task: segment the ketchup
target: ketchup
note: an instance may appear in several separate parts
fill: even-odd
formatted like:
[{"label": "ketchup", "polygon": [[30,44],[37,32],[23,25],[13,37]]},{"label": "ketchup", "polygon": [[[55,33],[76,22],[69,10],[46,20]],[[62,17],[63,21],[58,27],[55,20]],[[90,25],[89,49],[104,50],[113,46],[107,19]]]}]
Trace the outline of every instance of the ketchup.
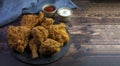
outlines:
[{"label": "ketchup", "polygon": [[55,7],[53,6],[49,6],[43,9],[46,10],[44,11],[51,12],[55,10]]}]

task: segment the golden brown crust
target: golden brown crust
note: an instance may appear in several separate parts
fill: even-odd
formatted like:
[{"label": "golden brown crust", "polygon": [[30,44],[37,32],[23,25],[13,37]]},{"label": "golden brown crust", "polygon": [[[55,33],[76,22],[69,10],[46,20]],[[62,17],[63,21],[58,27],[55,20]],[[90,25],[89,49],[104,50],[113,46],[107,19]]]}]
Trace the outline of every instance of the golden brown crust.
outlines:
[{"label": "golden brown crust", "polygon": [[39,51],[41,55],[45,55],[49,56],[54,54],[55,53],[60,51],[61,47],[61,43],[58,42],[52,39],[48,39],[42,43],[40,47]]},{"label": "golden brown crust", "polygon": [[[26,47],[27,46],[28,46],[31,52],[33,60],[34,59],[35,59],[39,57],[39,53],[41,54],[40,55],[46,56],[50,56],[54,54],[55,53],[59,52],[62,46],[69,41],[69,36],[66,30],[66,25],[63,23],[58,24],[54,25],[54,20],[52,18],[48,18],[44,17],[44,13],[40,11],[38,16],[33,14],[25,15],[24,14],[20,22],[20,26],[14,27],[16,26],[10,26],[8,29],[8,36],[7,34],[8,43],[10,46],[12,48],[21,53],[23,53]],[[39,52],[38,54],[38,50]]]},{"label": "golden brown crust", "polygon": [[37,51],[37,46],[33,39],[32,38],[29,42],[29,47],[31,51],[32,55],[32,58],[35,59],[39,57]]},{"label": "golden brown crust", "polygon": [[44,28],[48,28],[49,25],[53,25],[54,21],[52,18],[44,18],[42,24],[41,22],[41,26],[46,27]]},{"label": "golden brown crust", "polygon": [[39,21],[38,20],[38,16],[36,15],[31,14],[27,15],[23,15],[21,20],[20,23],[21,26],[27,26],[31,28],[32,28],[36,25],[37,25]]},{"label": "golden brown crust", "polygon": [[43,12],[39,12],[38,19],[40,23],[42,22],[44,17],[44,13]]},{"label": "golden brown crust", "polygon": [[48,30],[50,35],[50,39],[51,38],[61,43],[65,43],[66,41],[66,44],[69,40],[69,36],[65,28],[66,27],[64,23],[59,23],[61,24],[53,25],[49,26]]},{"label": "golden brown crust", "polygon": [[34,27],[31,32],[32,34],[34,39],[36,39],[36,42],[41,43],[47,39],[49,35],[49,34],[48,30],[41,26],[36,26],[38,27]]},{"label": "golden brown crust", "polygon": [[8,36],[7,34],[8,44],[9,44],[11,48],[13,48],[19,52],[23,53],[25,48],[26,48],[26,47],[28,43],[28,37],[30,34],[30,29],[28,27],[24,26],[20,26],[14,27],[15,26],[10,26],[8,29]]}]

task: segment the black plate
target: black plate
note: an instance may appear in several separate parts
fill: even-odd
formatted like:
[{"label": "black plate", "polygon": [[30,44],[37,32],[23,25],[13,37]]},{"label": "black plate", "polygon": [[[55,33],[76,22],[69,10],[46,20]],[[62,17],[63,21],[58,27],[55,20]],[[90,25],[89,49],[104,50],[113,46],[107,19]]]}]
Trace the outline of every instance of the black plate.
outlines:
[{"label": "black plate", "polygon": [[[66,45],[65,43],[65,46],[62,47],[60,52],[56,53],[50,57],[40,57],[35,60],[31,58],[31,54],[29,52],[25,52],[22,54],[16,52],[12,50],[12,52],[11,50],[12,54],[16,57],[15,58],[25,63],[32,64],[48,64],[54,62],[58,60],[65,55],[65,54],[68,50],[71,44],[72,44],[71,37],[69,41]],[[69,36],[70,38],[70,33]],[[69,33],[69,32],[68,31],[68,33]]]}]

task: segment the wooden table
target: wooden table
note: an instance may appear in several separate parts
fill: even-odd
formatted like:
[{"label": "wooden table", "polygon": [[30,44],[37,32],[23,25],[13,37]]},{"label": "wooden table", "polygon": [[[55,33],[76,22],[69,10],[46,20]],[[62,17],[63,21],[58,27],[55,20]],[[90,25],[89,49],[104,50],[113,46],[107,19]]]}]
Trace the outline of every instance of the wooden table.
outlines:
[{"label": "wooden table", "polygon": [[[75,2],[78,7],[77,9],[74,9],[74,14],[67,25],[68,25],[67,28],[69,31],[71,35],[73,41],[71,47],[70,47],[68,52],[66,53],[64,57],[63,57],[59,60],[55,62],[44,66],[119,66],[120,64],[120,36],[119,38],[120,33],[119,28],[120,30],[120,25],[119,20],[120,22],[119,13],[119,5],[118,8],[118,12],[116,9],[116,12],[113,11],[112,8],[117,9],[117,8],[115,4],[113,4],[112,5],[115,5],[112,7],[108,7],[112,4],[105,5],[105,9],[103,6],[100,5],[105,3],[92,3],[88,0],[73,0],[73,2]],[[2,27],[0,29],[0,66],[36,66],[23,63],[15,59],[10,53],[8,49],[6,37],[7,29],[8,26],[10,25],[17,24],[13,22],[13,23],[10,24]],[[107,10],[111,10],[110,12],[105,11]],[[117,12],[117,16],[115,15]],[[100,7],[101,9],[101,10],[99,9]],[[95,14],[96,13],[98,14]]]}]

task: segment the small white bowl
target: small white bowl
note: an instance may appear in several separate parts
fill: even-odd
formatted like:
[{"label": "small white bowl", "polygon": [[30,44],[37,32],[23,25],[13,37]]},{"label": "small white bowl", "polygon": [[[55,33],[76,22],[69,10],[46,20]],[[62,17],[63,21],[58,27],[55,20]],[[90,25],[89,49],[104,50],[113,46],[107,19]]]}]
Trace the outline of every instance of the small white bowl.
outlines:
[{"label": "small white bowl", "polygon": [[58,18],[62,21],[69,21],[70,20],[73,13],[73,12],[70,8],[66,7],[61,7],[63,8],[59,8],[57,11]]},{"label": "small white bowl", "polygon": [[[52,4],[45,4],[42,8],[43,13],[44,11],[45,16],[49,17],[53,17],[55,14],[57,10],[56,6]],[[48,7],[49,9],[51,7],[52,9],[52,6],[54,10],[49,12],[50,11],[47,11],[44,9]]]}]

